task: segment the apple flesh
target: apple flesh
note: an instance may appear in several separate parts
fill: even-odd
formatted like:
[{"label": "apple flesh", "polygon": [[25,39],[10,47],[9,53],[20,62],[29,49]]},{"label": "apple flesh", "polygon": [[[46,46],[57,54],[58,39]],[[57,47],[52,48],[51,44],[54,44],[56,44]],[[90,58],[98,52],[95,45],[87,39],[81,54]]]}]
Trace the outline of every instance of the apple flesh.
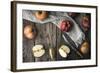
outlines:
[{"label": "apple flesh", "polygon": [[67,20],[63,20],[60,25],[60,29],[63,31],[68,32],[70,30],[71,26],[72,26],[71,21]]}]

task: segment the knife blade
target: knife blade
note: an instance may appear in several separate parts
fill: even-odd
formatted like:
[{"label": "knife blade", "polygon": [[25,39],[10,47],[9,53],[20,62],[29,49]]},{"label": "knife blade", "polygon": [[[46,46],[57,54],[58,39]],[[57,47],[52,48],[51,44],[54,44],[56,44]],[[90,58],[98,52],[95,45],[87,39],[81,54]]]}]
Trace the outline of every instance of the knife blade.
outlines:
[{"label": "knife blade", "polygon": [[67,41],[68,44],[77,54],[78,55],[82,58],[83,58],[83,56],[77,49],[76,45],[73,40],[69,37],[67,33],[63,32],[62,36],[66,43]]}]

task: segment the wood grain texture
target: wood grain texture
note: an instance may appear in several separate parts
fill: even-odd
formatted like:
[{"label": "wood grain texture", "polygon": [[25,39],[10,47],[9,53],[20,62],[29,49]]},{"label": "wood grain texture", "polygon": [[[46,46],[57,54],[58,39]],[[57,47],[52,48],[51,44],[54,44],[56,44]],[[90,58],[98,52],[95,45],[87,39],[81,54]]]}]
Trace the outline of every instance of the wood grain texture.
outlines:
[{"label": "wood grain texture", "polygon": [[[58,50],[60,45],[61,45],[61,40],[60,42],[61,38],[61,31],[56,27],[57,26],[51,23],[48,23],[43,25],[41,24],[35,24],[36,26],[38,31],[37,32],[38,34],[35,40],[30,40],[25,37],[23,33],[23,62],[33,62],[46,61],[50,61],[53,59],[51,59],[49,54],[49,50],[51,47],[54,52],[54,60],[57,60],[57,54],[59,58],[59,54],[57,50]],[[36,46],[38,44],[42,44],[44,47],[46,52],[44,56],[43,54],[43,56],[39,58],[35,58],[32,53],[32,48],[35,44]],[[24,27],[23,28],[28,25],[34,25],[34,23],[31,22],[26,20],[23,20]]]},{"label": "wood grain texture", "polygon": [[[28,40],[24,35],[23,33],[23,62],[30,62],[35,61],[35,57],[34,59],[32,52],[32,48],[35,44],[35,41],[33,40]],[[23,28],[28,25],[33,25],[34,27],[34,23],[24,20],[23,21],[23,25],[24,23]]]},{"label": "wood grain texture", "polygon": [[[27,39],[24,35],[23,33],[23,62],[36,62],[49,61],[53,61],[68,60],[76,60],[80,59],[78,55],[71,49],[71,53],[69,54],[67,58],[62,58],[59,53],[58,51],[61,45],[68,45],[64,40],[62,37],[62,33],[60,29],[55,25],[51,23],[39,24],[38,22],[37,24],[29,21],[27,20],[23,20],[23,28],[28,25],[32,25],[33,27],[36,26],[37,30],[37,36],[35,40],[32,39],[32,40]],[[39,44],[43,45],[45,50],[45,54],[41,57],[39,58],[35,58],[32,53],[32,48],[35,44],[36,45]],[[49,54],[49,49],[52,49],[54,53],[54,59],[52,60]],[[89,59],[90,57],[89,55],[88,57],[84,57],[83,59]]]}]

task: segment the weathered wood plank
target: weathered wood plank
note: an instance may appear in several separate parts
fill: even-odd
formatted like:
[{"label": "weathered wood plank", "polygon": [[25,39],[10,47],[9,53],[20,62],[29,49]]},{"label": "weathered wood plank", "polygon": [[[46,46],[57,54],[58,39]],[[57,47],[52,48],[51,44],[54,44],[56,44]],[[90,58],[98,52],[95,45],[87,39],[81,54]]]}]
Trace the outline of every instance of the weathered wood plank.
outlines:
[{"label": "weathered wood plank", "polygon": [[[32,48],[34,44],[34,40],[30,40],[25,37],[23,33],[23,62],[30,62],[34,61],[34,58],[32,52]],[[33,25],[33,26],[35,25],[31,22],[24,20],[23,21],[23,25],[24,23],[23,28],[28,25]],[[24,30],[23,29],[23,31],[24,31]]]},{"label": "weathered wood plank", "polygon": [[[61,45],[65,44],[66,46],[67,44],[62,37],[62,33],[60,29],[55,25],[51,23],[48,23],[44,24],[36,24],[36,25],[38,29],[38,34],[34,42],[34,40],[28,40],[24,35],[23,33],[23,62],[32,62],[47,61],[52,61],[51,57],[50,59],[49,50],[50,48],[54,49],[55,53],[55,59],[56,61],[63,60],[76,60],[80,59],[76,53],[72,50],[72,49],[71,47],[71,51],[68,57],[66,58],[62,58],[59,53],[58,51]],[[43,45],[46,52],[45,51],[45,55],[43,55],[43,56],[39,58],[35,58],[32,53],[32,48],[34,45],[38,45],[37,44],[41,44]],[[27,20],[23,20],[24,27],[23,28],[27,25],[31,24],[33,25],[34,23]],[[82,15],[81,13],[80,15],[73,19],[79,24],[81,23],[80,20],[80,19]],[[86,54],[86,58],[84,55],[84,59],[89,59],[91,56],[90,52],[87,56]],[[86,36],[89,40],[91,43],[90,39],[92,38],[88,37],[89,34],[90,35],[91,33],[92,32],[88,31],[89,33],[88,35],[86,34],[87,36]]]},{"label": "weathered wood plank", "polygon": [[[50,58],[49,51],[50,48],[55,49],[52,51],[54,51],[56,55],[55,54],[55,59],[56,61],[58,57],[56,56],[60,56],[58,54],[58,50],[59,46],[61,43],[60,38],[61,40],[61,32],[56,26],[51,23],[48,23],[43,25],[41,24],[36,24],[36,26],[38,30],[38,34],[34,42],[34,40],[29,40],[23,36],[24,37],[23,42],[23,62],[32,62],[36,61],[34,62],[43,61],[49,61],[53,60]],[[46,54],[41,57],[39,58],[34,58],[33,54],[32,53],[32,48],[34,45],[38,45],[36,44],[40,44],[44,45],[46,53],[44,53]],[[24,27],[29,24],[32,24],[30,21],[24,20]]]},{"label": "weathered wood plank", "polygon": [[62,43],[61,42],[62,38],[61,40],[62,36],[62,32],[61,31],[57,26],[56,33],[56,41],[57,51],[56,55],[57,53],[57,60],[61,60],[62,58],[59,53],[59,51],[58,51]]},{"label": "weathered wood plank", "polygon": [[51,59],[49,52],[50,49],[54,50],[52,51],[54,52],[56,48],[56,37],[55,39],[56,35],[56,30],[55,32],[56,27],[53,27],[55,26],[51,23],[50,22],[47,26],[47,34],[48,38],[47,36],[48,48],[48,56],[50,61],[55,59]]},{"label": "weathered wood plank", "polygon": [[[35,41],[35,45],[43,44],[41,42],[41,31],[40,33],[41,29],[41,24],[36,24],[37,30],[38,30],[37,33],[38,33],[36,38]],[[41,58],[35,58],[35,60],[36,62],[41,61]]]},{"label": "weathered wood plank", "polygon": [[52,41],[51,39],[52,44],[52,48],[54,53],[53,56],[54,54],[54,60],[56,60],[57,56],[57,41],[56,43],[57,37],[56,39],[57,35],[56,37],[57,30],[56,32],[57,26],[53,24],[52,25],[52,30],[51,35]]}]

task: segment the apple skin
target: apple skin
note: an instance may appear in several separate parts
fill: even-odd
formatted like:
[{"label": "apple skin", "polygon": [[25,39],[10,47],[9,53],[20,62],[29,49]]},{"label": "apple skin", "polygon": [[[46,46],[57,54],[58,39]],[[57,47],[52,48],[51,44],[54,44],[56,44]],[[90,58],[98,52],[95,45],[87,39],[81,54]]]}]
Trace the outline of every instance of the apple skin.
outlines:
[{"label": "apple skin", "polygon": [[31,25],[28,25],[24,27],[24,34],[26,38],[31,39],[35,39],[37,34],[36,27]]},{"label": "apple skin", "polygon": [[90,48],[89,44],[86,40],[84,43],[83,42],[80,48],[80,52],[83,54],[87,54],[89,52]]},{"label": "apple skin", "polygon": [[60,24],[60,29],[63,31],[68,32],[70,30],[71,26],[72,26],[71,21],[67,20],[63,20]]},{"label": "apple skin", "polygon": [[82,25],[86,32],[87,30],[88,32],[88,30],[90,27],[89,17],[85,16],[82,18]]}]

